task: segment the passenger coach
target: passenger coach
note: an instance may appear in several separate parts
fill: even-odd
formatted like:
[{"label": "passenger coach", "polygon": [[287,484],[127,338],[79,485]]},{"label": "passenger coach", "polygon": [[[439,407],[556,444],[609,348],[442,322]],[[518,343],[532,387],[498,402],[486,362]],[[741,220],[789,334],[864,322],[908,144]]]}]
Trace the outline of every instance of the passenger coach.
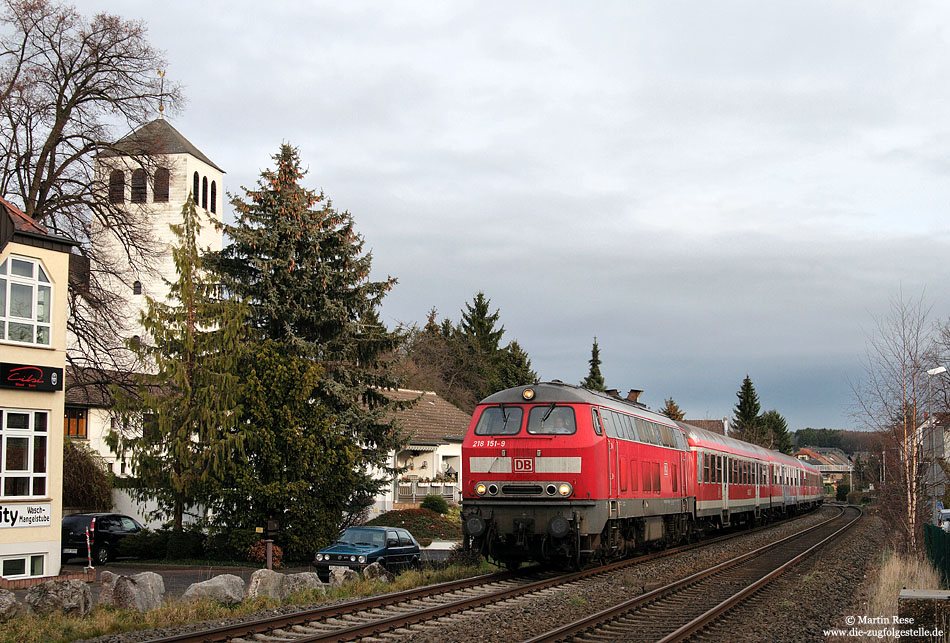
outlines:
[{"label": "passenger coach", "polygon": [[621,556],[646,543],[665,544],[707,529],[773,517],[816,505],[821,499],[820,477],[815,469],[791,457],[681,423],[651,411],[642,404],[555,381],[512,388],[490,395],[477,406],[463,446],[463,526],[467,547],[477,549],[491,559],[513,567],[528,559],[575,564]]}]

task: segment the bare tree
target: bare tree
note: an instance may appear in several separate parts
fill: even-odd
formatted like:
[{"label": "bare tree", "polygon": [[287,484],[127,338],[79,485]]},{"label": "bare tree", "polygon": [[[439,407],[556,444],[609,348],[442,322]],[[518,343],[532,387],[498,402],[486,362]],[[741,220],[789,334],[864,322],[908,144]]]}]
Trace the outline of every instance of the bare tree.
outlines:
[{"label": "bare tree", "polygon": [[908,551],[914,554],[921,554],[922,540],[920,536],[922,526],[929,516],[927,468],[928,458],[933,456],[926,451],[929,427],[924,421],[927,410],[927,370],[933,366],[934,352],[934,328],[928,318],[930,312],[922,297],[915,300],[905,300],[902,294],[891,301],[889,313],[878,322],[874,335],[869,337],[864,365],[865,371],[864,382],[854,387],[857,403],[856,419],[866,428],[876,432],[881,437],[887,456],[886,484],[883,490],[882,514],[896,528],[893,532]]},{"label": "bare tree", "polygon": [[[123,370],[121,343],[123,323],[123,299],[115,294],[114,281],[124,279],[122,265],[151,266],[156,253],[143,205],[109,197],[108,174],[101,169],[102,161],[122,154],[124,164],[141,167],[150,173],[163,163],[160,149],[137,142],[134,146],[116,141],[157,116],[160,103],[174,109],[182,102],[179,86],[164,83],[158,72],[166,67],[164,56],[147,42],[145,24],[102,13],[87,20],[71,6],[48,0],[3,0],[0,21],[0,194],[21,206],[26,213],[53,232],[79,242],[83,279],[71,279],[69,330],[74,344],[69,356],[71,365],[89,372]],[[121,251],[106,253],[104,247]]]}]

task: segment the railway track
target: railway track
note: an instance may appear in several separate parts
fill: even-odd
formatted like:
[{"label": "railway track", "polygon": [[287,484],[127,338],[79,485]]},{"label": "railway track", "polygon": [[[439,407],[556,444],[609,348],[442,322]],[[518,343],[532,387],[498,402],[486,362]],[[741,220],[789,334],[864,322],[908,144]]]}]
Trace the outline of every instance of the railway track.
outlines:
[{"label": "railway track", "polygon": [[370,598],[247,622],[151,640],[156,643],[190,643],[228,641],[274,640],[304,642],[355,640],[373,636],[442,617],[604,574],[633,565],[702,547],[774,526],[773,523],[753,530],[743,530],[694,543],[636,557],[573,573],[558,574],[536,568],[528,568],[519,572],[509,571],[391,593]]},{"label": "railway track", "polygon": [[838,516],[803,531],[730,560],[531,639],[527,643],[547,643],[555,641],[601,641],[608,640],[673,642],[686,640],[750,597],[790,567],[807,557],[851,527],[864,513],[856,507],[842,507]]}]

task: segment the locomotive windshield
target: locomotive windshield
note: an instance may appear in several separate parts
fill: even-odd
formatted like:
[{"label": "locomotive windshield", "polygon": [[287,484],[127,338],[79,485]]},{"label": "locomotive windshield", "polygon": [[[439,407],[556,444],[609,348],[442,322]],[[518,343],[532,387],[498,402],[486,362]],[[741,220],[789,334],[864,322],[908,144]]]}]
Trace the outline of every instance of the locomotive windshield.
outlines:
[{"label": "locomotive windshield", "polygon": [[523,414],[522,408],[515,406],[510,407],[494,406],[484,409],[475,428],[475,435],[514,435],[520,433]]},{"label": "locomotive windshield", "polygon": [[565,434],[574,434],[576,430],[575,414],[572,407],[562,406],[534,406],[529,413],[527,430],[529,434],[542,435]]}]

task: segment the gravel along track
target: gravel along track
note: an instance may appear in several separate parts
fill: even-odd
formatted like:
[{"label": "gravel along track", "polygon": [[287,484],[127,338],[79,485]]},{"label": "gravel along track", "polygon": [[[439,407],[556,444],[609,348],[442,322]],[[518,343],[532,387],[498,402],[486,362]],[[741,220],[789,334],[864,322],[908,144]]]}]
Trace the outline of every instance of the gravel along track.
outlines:
[{"label": "gravel along track", "polygon": [[[628,599],[752,550],[837,514],[838,508],[826,507],[816,512],[757,533],[740,536],[728,541],[663,559],[647,562],[610,574],[559,587],[545,593],[508,601],[470,613],[454,615],[433,622],[380,636],[379,640],[400,640],[429,643],[448,641],[523,641]],[[787,601],[781,607],[789,609],[789,616],[767,603],[762,608],[774,626],[785,620],[797,620],[794,611],[797,606],[818,608],[818,612],[811,614],[813,630],[821,631],[821,625],[833,626],[840,614],[856,613],[842,609],[844,600],[853,598],[855,574],[862,580],[867,567],[878,560],[881,548],[880,527],[866,517],[846,534],[843,541],[832,543],[815,559],[803,563],[808,568],[832,559],[831,552],[837,551],[845,562],[834,566],[847,574],[826,573],[810,576],[806,584],[823,605],[811,606],[812,598],[801,594],[799,588],[787,586],[788,578],[799,575],[798,567],[777,582],[791,594],[778,599]],[[722,636],[713,640],[797,641],[822,640],[807,636],[783,635],[784,630],[769,627],[763,619],[756,630],[758,634],[745,638],[735,632],[723,631]],[[776,590],[767,589],[759,594],[767,594]]]}]

